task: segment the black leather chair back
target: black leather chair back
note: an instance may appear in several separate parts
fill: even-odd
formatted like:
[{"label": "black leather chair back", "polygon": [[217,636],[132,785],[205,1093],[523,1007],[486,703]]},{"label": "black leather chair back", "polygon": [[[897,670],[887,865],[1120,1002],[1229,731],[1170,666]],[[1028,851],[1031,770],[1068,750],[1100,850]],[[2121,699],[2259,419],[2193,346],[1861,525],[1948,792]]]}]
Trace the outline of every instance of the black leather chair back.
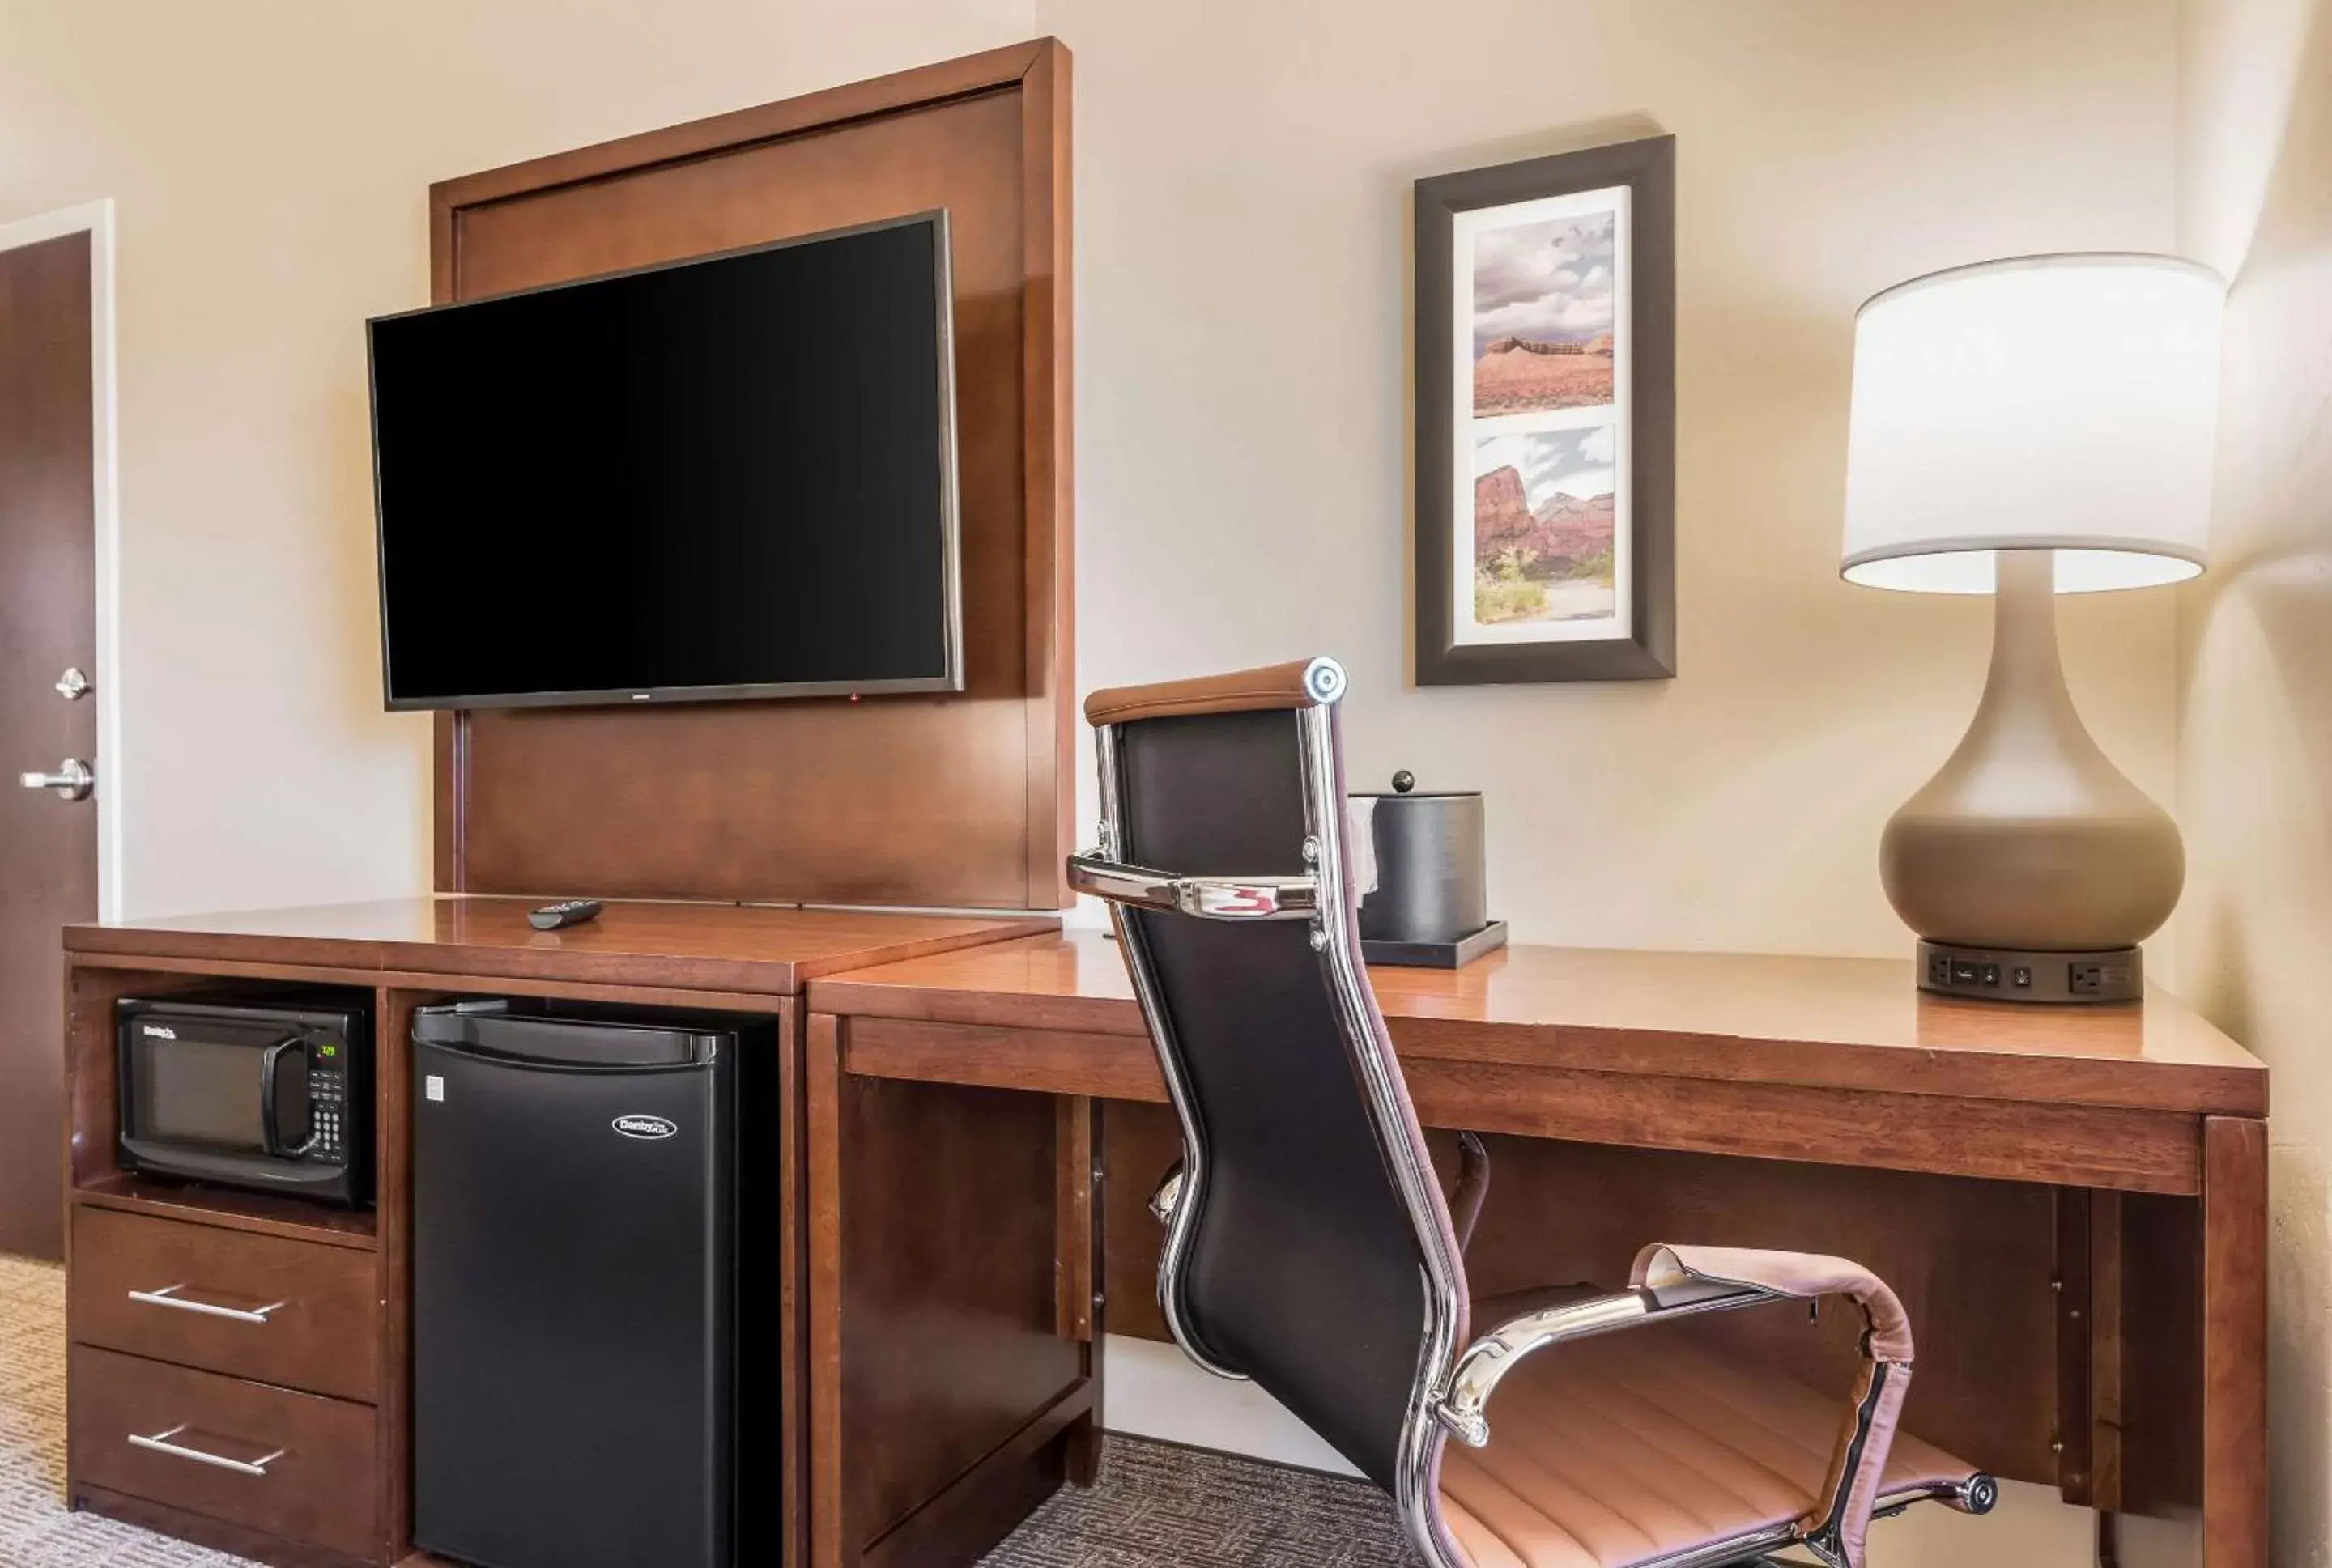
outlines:
[{"label": "black leather chair back", "polygon": [[[1388,1166],[1388,1140],[1417,1139],[1414,1126],[1383,1126],[1359,1076],[1327,970],[1307,919],[1228,920],[1120,905],[1121,932],[1170,1028],[1160,1048],[1179,1061],[1188,1108],[1202,1135],[1204,1177],[1176,1288],[1184,1326],[1219,1368],[1246,1374],[1287,1406],[1363,1473],[1391,1488],[1427,1335],[1429,1307],[1419,1225]],[[1118,860],[1183,877],[1349,876],[1346,865],[1306,865],[1307,822],[1300,710],[1284,708],[1137,718],[1116,726]],[[1343,811],[1342,758],[1336,758],[1334,811]]]}]

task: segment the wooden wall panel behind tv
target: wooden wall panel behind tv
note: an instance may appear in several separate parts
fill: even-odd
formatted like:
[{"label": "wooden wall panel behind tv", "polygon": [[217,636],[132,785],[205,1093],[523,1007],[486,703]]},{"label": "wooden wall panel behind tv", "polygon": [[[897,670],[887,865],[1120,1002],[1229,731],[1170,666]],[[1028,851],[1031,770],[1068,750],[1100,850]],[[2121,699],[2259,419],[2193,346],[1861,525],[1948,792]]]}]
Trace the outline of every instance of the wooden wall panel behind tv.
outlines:
[{"label": "wooden wall panel behind tv", "polygon": [[671,705],[655,708],[487,710],[439,717],[436,750],[436,881],[444,890],[1051,908],[1067,902],[1060,871],[1074,819],[1071,595],[1069,84],[1067,51],[1047,39],[433,186],[433,295],[444,303],[935,208],[949,210],[952,239],[966,684],[961,695]]}]

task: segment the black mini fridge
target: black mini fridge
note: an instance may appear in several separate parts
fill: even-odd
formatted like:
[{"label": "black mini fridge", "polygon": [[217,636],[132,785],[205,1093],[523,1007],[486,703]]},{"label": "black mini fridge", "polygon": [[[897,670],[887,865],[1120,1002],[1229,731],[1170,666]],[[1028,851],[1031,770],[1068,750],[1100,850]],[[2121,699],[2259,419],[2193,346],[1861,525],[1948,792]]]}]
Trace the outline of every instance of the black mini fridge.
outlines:
[{"label": "black mini fridge", "polygon": [[486,1568],[722,1568],[776,1562],[781,1484],[774,1258],[777,1107],[764,1104],[779,1049],[774,1021],[513,1002],[427,1007],[416,1012],[413,1063],[415,1542],[429,1552]]}]

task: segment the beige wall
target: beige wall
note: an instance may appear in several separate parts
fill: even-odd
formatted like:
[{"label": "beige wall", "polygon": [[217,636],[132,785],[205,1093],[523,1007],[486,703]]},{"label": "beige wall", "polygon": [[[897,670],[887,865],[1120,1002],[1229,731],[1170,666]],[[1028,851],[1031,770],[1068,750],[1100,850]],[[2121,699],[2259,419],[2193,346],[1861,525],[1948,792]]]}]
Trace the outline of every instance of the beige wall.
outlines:
[{"label": "beige wall", "polygon": [[[1353,771],[1489,791],[1496,908],[1525,940],[1892,955],[1907,946],[1874,875],[1880,823],[1947,753],[1974,707],[1990,628],[1983,605],[1849,590],[1835,577],[1852,309],[1872,290],[1938,266],[2021,251],[2172,243],[2177,62],[2174,0],[1442,0],[1427,6],[1238,0],[415,0],[394,5],[0,1],[0,221],[107,195],[119,201],[123,527],[128,906],[132,913],[399,892],[425,885],[426,720],[379,714],[360,319],[426,299],[423,193],[431,180],[1030,35],[1057,32],[1077,51],[1080,662],[1086,687],[1320,651],[1349,663]],[[1680,138],[1679,680],[1660,684],[1408,691],[1408,193],[1411,179],[1655,127]],[[2157,593],[2069,603],[2067,650],[2084,713],[2117,760],[2167,804],[2176,781],[2174,599]],[[2079,1562],[2080,1517],[2030,1498],[1978,1540],[2003,1563]]]},{"label": "beige wall", "polygon": [[2277,1568],[2313,1568],[2328,1561],[2332,1326],[2327,1325],[2327,1145],[2332,1145],[2332,7],[2318,0],[2186,0],[2181,147],[2181,234],[2192,252],[2232,278],[2211,573],[2181,594],[2179,806],[2193,867],[2176,938],[2179,988],[2274,1069],[2270,1179],[2274,1211],[2271,1450]]},{"label": "beige wall", "polygon": [[[1097,685],[1325,651],[1352,669],[1347,733],[1355,778],[1381,781],[1405,765],[1429,785],[1487,790],[1494,906],[1522,938],[1578,944],[1899,955],[1907,943],[1874,874],[1879,827],[1956,742],[1981,689],[1990,629],[1986,605],[1848,588],[1837,577],[1852,311],[1878,287],[1950,263],[2055,248],[2169,246],[2175,43],[2169,0],[1849,4],[1445,0],[1429,6],[1336,7],[1238,0],[1037,0],[1037,22],[1078,52],[1080,676]],[[1678,577],[1681,679],[1672,683],[1407,690],[1410,184],[1416,176],[1535,155],[1653,126],[1679,138]],[[2068,604],[2067,641],[2075,689],[2102,743],[2165,804],[2173,783],[2173,595],[2157,592]]]},{"label": "beige wall", "polygon": [[[1879,823],[1950,748],[1980,688],[1987,629],[1982,606],[1849,590],[1834,575],[1851,310],[1866,292],[1928,268],[2021,249],[2165,245],[2171,235],[2173,0],[1677,5],[1528,0],[1381,8],[1120,0],[419,1],[388,7],[0,1],[0,221],[108,194],[119,201],[123,579],[127,908],[139,912],[399,892],[425,881],[425,719],[378,712],[360,319],[425,299],[425,186],[433,179],[1052,30],[1079,52],[1081,666],[1087,685],[1323,650],[1352,665],[1354,772],[1490,790],[1496,907],[1524,937],[1579,943],[1888,953],[1904,945],[1872,870]],[[1681,138],[1680,679],[1673,684],[1407,692],[1407,189],[1414,176],[1535,153],[1647,119]],[[2172,603],[2157,594],[2069,609],[2074,679],[2098,735],[2140,783],[2166,798],[2172,784]]]}]

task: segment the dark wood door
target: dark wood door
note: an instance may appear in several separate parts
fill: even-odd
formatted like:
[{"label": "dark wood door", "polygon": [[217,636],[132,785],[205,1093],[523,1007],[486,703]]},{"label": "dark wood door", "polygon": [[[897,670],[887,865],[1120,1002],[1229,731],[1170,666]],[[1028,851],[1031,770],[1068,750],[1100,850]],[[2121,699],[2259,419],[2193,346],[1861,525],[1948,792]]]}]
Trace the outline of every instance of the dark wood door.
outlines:
[{"label": "dark wood door", "polygon": [[53,773],[68,756],[99,767],[95,696],[69,698],[57,687],[68,668],[96,675],[91,242],[83,233],[0,252],[0,1252],[62,1256],[62,924],[95,918],[98,904],[98,819],[93,797],[72,802],[49,790],[17,787],[21,773]]}]

